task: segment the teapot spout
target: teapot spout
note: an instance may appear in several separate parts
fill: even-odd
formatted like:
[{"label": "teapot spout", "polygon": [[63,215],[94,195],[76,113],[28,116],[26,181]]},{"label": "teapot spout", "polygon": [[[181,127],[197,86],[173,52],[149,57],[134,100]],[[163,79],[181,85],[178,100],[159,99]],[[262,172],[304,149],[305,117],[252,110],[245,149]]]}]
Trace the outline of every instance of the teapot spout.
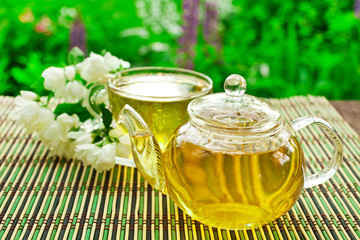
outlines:
[{"label": "teapot spout", "polygon": [[119,123],[123,124],[129,132],[134,161],[138,169],[146,181],[155,188],[165,193],[167,192],[166,183],[164,174],[163,159],[163,154],[156,139],[141,116],[130,106],[126,104],[121,111],[119,115]]}]

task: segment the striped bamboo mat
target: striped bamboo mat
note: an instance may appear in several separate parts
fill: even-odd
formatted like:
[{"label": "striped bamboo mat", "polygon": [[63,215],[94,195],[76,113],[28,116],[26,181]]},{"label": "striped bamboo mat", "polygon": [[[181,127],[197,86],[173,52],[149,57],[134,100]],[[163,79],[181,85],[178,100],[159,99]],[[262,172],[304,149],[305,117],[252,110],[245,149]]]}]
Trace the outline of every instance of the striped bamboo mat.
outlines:
[{"label": "striped bamboo mat", "polygon": [[[68,161],[48,156],[48,150],[32,136],[27,135],[6,116],[14,106],[14,98],[0,96],[0,239],[212,239],[360,239],[360,192],[360,138],[335,110],[325,98],[309,96],[294,97],[287,99],[270,99],[272,103],[280,108],[282,114],[287,121],[306,115],[315,115],[329,121],[339,131],[344,143],[344,161],[340,169],[332,179],[321,185],[303,191],[300,198],[291,210],[275,221],[258,229],[239,231],[229,231],[207,227],[193,220],[178,208],[169,197],[160,193],[149,186],[134,168],[119,166],[108,172],[98,173],[89,167],[84,167],[79,161],[73,160]],[[311,173],[323,167],[323,161],[327,160],[332,153],[332,144],[318,127],[310,127],[300,132],[299,137],[309,164],[307,171]]]}]

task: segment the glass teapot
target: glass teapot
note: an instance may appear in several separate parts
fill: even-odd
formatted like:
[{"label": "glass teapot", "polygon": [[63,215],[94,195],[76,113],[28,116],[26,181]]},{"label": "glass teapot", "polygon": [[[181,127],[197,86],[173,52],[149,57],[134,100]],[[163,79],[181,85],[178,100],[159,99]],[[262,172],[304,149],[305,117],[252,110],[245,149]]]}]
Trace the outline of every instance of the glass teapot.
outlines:
[{"label": "glass teapot", "polygon": [[[338,135],[332,126],[322,119],[311,116],[302,117],[293,121],[289,125],[281,118],[280,114],[272,105],[261,99],[245,94],[246,86],[246,80],[239,75],[234,74],[227,78],[224,85],[225,93],[211,94],[194,99],[188,106],[189,121],[178,128],[162,153],[155,138],[140,115],[128,105],[121,110],[119,118],[129,131],[135,164],[142,175],[153,187],[169,195],[177,205],[193,218],[203,223],[214,227],[226,229],[244,229],[262,226],[276,219],[288,211],[298,199],[303,188],[308,188],[322,183],[332,176],[341,163],[342,159],[342,144]],[[321,171],[310,176],[305,176],[305,161],[302,149],[295,135],[298,130],[311,124],[317,124],[330,136],[335,148],[331,159]]]}]

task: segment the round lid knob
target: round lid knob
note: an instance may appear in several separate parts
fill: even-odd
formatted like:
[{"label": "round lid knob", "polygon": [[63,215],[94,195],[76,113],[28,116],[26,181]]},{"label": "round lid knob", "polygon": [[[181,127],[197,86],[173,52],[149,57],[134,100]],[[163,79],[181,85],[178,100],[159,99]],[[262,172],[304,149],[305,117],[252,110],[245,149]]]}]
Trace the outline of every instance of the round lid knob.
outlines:
[{"label": "round lid knob", "polygon": [[245,93],[246,89],[246,81],[241,75],[235,74],[233,74],[226,78],[224,85],[224,89],[227,95],[231,97],[237,97],[241,96]]},{"label": "round lid knob", "polygon": [[225,80],[224,85],[225,93],[217,93],[208,95],[194,99],[188,106],[188,112],[192,122],[204,128],[212,128],[212,131],[235,131],[243,133],[250,132],[259,132],[257,133],[268,131],[279,123],[280,114],[271,104],[260,98],[245,94],[246,88],[246,80],[241,76],[236,74],[232,74]]}]

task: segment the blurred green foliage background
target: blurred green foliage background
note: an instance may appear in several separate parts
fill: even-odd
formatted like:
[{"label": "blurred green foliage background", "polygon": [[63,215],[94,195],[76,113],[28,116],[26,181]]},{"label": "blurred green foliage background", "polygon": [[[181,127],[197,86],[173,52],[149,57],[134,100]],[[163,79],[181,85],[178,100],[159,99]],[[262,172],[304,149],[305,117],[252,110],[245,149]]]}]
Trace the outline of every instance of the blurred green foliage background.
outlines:
[{"label": "blurred green foliage background", "polygon": [[[333,0],[233,0],[216,1],[218,22],[215,31],[217,43],[207,42],[204,36],[206,17],[205,0],[199,2],[199,23],[195,48],[194,70],[207,74],[214,80],[214,92],[222,91],[223,80],[229,75],[235,73],[241,74],[247,79],[248,85],[247,93],[263,97],[287,97],[295,95],[323,95],[330,99],[360,99],[360,21],[356,16],[356,7],[353,1]],[[55,1],[45,0],[24,1],[2,0],[0,4],[0,95],[17,95],[22,89],[44,94],[42,71],[50,66],[67,66],[70,30],[75,19],[78,15],[85,26],[88,52],[100,53],[105,50],[120,58],[130,62],[133,66],[179,66],[179,58],[185,57],[179,53],[179,39],[182,35],[184,0],[84,1]]]}]

